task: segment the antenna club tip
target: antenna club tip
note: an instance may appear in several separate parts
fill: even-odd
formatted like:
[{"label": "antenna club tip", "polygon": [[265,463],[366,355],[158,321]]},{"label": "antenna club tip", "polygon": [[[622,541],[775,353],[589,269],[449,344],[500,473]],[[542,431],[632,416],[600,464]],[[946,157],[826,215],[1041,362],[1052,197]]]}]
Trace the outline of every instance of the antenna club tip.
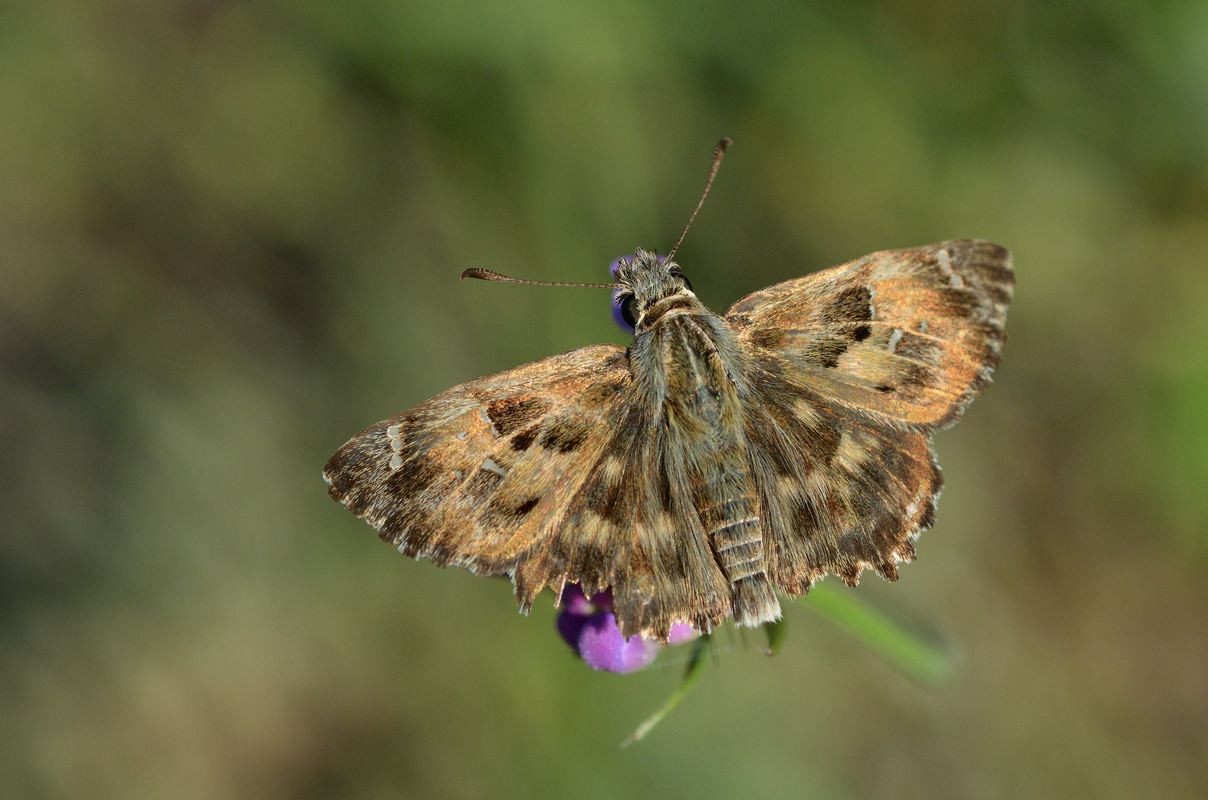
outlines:
[{"label": "antenna club tip", "polygon": [[718,143],[717,148],[723,152],[733,144],[733,140],[729,137],[725,137],[723,136]]},{"label": "antenna club tip", "polygon": [[481,278],[482,276],[483,270],[478,268],[467,268],[461,272],[459,280],[465,281],[468,278]]}]

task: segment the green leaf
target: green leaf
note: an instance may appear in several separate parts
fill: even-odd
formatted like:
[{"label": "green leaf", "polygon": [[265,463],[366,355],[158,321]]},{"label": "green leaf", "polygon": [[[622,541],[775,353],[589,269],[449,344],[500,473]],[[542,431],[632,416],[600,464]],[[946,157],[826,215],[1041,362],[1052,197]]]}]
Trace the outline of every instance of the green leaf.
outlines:
[{"label": "green leaf", "polygon": [[786,619],[783,617],[772,622],[764,623],[762,627],[768,639],[768,646],[765,652],[768,656],[773,656],[780,652],[787,633]]},{"label": "green leaf", "polygon": [[931,686],[939,685],[951,679],[956,670],[955,658],[943,641],[933,634],[929,635],[909,627],[869,604],[851,590],[824,583],[813,587],[808,597],[808,605],[859,640],[892,666],[920,683]]},{"label": "green leaf", "polygon": [[683,699],[699,679],[705,662],[704,655],[710,645],[710,635],[701,635],[694,643],[680,684],[654,713],[636,727],[633,733],[620,744],[623,749],[641,740],[671,712]]},{"label": "green leaf", "polygon": [[[951,679],[955,672],[956,664],[952,653],[938,637],[912,628],[873,606],[850,590],[830,584],[819,584],[812,588],[808,598],[808,605],[856,638],[889,664],[917,682],[930,686],[939,685]],[[641,740],[673,710],[677,707],[699,679],[705,663],[704,655],[711,645],[710,637],[705,635],[698,638],[694,643],[680,684],[655,712],[642,722],[620,746],[627,747]],[[761,626],[768,640],[767,655],[775,655],[782,648],[787,632],[786,621],[782,619]]]}]

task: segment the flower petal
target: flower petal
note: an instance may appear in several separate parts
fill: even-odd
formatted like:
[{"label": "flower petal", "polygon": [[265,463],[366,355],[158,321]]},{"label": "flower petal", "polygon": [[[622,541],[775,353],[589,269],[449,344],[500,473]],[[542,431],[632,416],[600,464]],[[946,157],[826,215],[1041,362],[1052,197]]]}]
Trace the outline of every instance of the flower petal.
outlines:
[{"label": "flower petal", "polygon": [[688,622],[676,622],[671,627],[669,632],[668,641],[669,645],[679,645],[694,640],[699,634]]},{"label": "flower petal", "polygon": [[600,613],[588,619],[579,636],[578,649],[584,661],[594,669],[620,673],[634,672],[650,664],[656,657],[661,647],[659,643],[636,636],[626,638],[622,636],[613,613]]}]

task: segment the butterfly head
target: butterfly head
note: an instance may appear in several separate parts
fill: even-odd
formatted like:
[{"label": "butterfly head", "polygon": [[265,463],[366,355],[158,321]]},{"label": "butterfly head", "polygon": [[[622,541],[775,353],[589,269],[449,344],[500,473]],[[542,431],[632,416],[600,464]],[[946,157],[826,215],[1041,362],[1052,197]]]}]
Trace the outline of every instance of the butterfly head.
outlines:
[{"label": "butterfly head", "polygon": [[617,284],[613,297],[613,315],[618,324],[631,332],[637,332],[652,326],[662,314],[658,309],[665,311],[663,302],[671,298],[680,298],[687,303],[697,303],[690,283],[676,263],[663,256],[639,248],[633,256],[622,257],[612,262],[611,271]]}]

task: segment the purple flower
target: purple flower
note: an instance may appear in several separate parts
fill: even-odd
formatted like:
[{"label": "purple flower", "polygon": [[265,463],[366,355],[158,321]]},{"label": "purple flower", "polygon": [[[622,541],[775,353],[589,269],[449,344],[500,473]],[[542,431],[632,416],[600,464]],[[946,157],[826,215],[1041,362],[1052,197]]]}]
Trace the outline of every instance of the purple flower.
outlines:
[{"label": "purple flower", "polygon": [[698,633],[688,622],[680,622],[673,623],[669,631],[669,644],[674,646],[684,644],[697,638]]},{"label": "purple flower", "polygon": [[[623,637],[616,622],[611,591],[602,592],[587,598],[577,584],[568,584],[563,591],[557,625],[559,633],[587,664],[594,669],[620,673],[634,672],[650,664],[663,646],[658,642],[637,636]],[[697,634],[689,624],[680,622],[672,626],[669,636],[670,644],[680,644],[695,638]]]}]

